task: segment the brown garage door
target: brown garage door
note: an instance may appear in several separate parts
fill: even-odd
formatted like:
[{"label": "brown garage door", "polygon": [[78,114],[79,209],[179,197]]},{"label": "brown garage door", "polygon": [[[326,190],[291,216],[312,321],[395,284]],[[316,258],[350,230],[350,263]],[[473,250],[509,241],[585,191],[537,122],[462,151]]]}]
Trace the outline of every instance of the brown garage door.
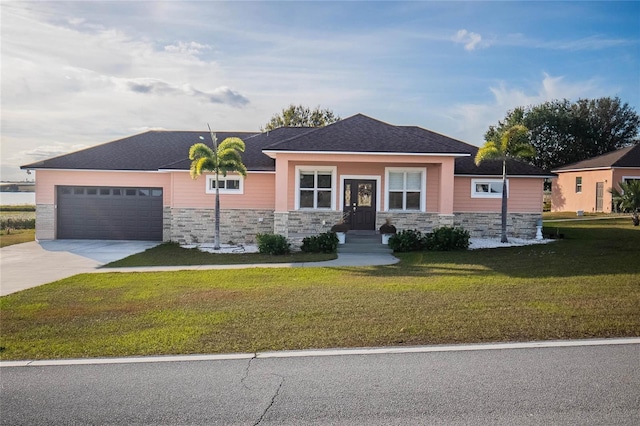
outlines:
[{"label": "brown garage door", "polygon": [[162,188],[102,187],[72,186],[59,186],[57,190],[57,239],[91,239],[162,241],[163,217],[163,205]]}]

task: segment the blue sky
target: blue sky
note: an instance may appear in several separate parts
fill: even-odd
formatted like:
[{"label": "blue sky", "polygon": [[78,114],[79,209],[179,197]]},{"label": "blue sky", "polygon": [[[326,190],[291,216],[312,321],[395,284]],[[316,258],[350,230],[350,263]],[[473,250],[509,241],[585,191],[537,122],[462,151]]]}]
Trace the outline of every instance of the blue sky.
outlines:
[{"label": "blue sky", "polygon": [[344,118],[359,112],[396,125],[417,125],[479,145],[487,128],[516,106],[538,104],[551,99],[572,99],[617,96],[640,112],[640,2],[210,2],[89,1],[83,2],[1,2],[0,7],[2,47],[1,179],[26,179],[20,165],[152,129],[205,130],[208,122],[214,129],[257,131],[270,117],[292,103],[329,108]]}]

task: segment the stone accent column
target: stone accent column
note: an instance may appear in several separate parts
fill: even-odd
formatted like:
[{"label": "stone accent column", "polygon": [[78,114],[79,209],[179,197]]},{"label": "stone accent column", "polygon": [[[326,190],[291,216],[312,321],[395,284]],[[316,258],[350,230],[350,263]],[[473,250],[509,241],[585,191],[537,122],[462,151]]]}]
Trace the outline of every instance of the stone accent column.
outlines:
[{"label": "stone accent column", "polygon": [[165,242],[172,241],[172,209],[168,206],[163,206],[163,241]]},{"label": "stone accent column", "polygon": [[36,204],[36,223],[35,236],[36,240],[50,240],[55,239],[56,213],[55,206],[52,204]]},{"label": "stone accent column", "polygon": [[274,212],[274,234],[282,235],[286,238],[288,237],[289,225],[289,212]]}]

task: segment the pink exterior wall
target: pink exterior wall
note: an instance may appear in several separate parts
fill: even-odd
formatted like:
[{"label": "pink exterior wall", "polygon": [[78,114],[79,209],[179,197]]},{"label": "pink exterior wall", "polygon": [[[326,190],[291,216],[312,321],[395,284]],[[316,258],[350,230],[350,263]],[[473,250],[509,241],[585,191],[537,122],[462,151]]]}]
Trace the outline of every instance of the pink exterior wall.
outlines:
[{"label": "pink exterior wall", "polygon": [[[275,173],[253,173],[249,172],[244,182],[244,189],[243,194],[220,194],[220,202],[222,209],[266,209],[273,210],[275,206]],[[214,208],[215,202],[215,194],[206,194],[207,175],[203,175],[195,180],[191,178],[189,172],[172,172],[171,176],[173,189],[170,205],[175,208]]]},{"label": "pink exterior wall", "polygon": [[[626,168],[622,169],[618,168],[613,170],[613,174],[612,183],[613,181],[616,185],[622,181],[623,177],[635,177],[636,179],[640,179],[640,168]],[[607,186],[605,185],[606,189],[612,185]]]},{"label": "pink exterior wall", "polygon": [[453,192],[447,182],[453,182],[452,178],[445,182],[441,177],[443,169],[453,175],[454,157],[400,155],[396,156],[389,156],[358,154],[332,155],[317,155],[313,158],[308,154],[301,154],[285,153],[287,154],[277,154],[276,186],[280,188],[286,185],[287,191],[278,195],[279,199],[276,200],[276,211],[290,211],[295,210],[295,196],[296,166],[320,166],[337,167],[335,205],[339,208],[341,195],[340,180],[341,176],[379,176],[381,184],[380,192],[381,196],[378,202],[379,210],[384,210],[385,182],[385,167],[418,167],[427,169],[427,185],[426,212],[442,212],[443,204],[450,206],[445,213],[451,214],[453,210]]},{"label": "pink exterior wall", "polygon": [[[544,179],[540,178],[526,178],[508,177],[509,184],[508,199],[508,212],[515,213],[542,213],[543,205],[543,187]],[[471,198],[471,185],[472,179],[483,179],[481,178],[455,176],[454,209],[455,213],[470,212],[501,212],[501,198]],[[499,179],[495,177],[487,177],[487,179]]]},{"label": "pink exterior wall", "polygon": [[170,175],[166,173],[150,172],[116,172],[94,171],[69,171],[47,170],[37,170],[36,187],[36,204],[55,204],[55,186],[90,186],[155,187],[159,187],[163,188],[163,205],[168,206],[171,198]]},{"label": "pink exterior wall", "polygon": [[[568,211],[576,211],[581,210],[587,212],[596,212],[596,182],[604,182],[603,205],[603,212],[611,212],[611,194],[607,191],[612,185],[613,178],[611,169],[605,169],[603,170],[577,171],[575,172],[562,172],[558,173],[558,177],[553,179],[552,186],[552,205],[551,210],[555,212]],[[582,177],[582,192],[576,192],[576,177]]]},{"label": "pink exterior wall", "polygon": [[[614,185],[619,189],[617,185],[624,177],[636,177],[640,178],[640,168],[630,169],[608,169],[562,172],[558,173],[558,178],[553,179],[552,190],[552,211],[556,212],[563,211],[575,211],[582,210],[586,212],[596,212],[596,182],[604,182],[603,205],[603,212],[610,213],[612,204],[612,196],[609,191]],[[576,194],[575,187],[576,177],[582,177],[582,191]]]}]

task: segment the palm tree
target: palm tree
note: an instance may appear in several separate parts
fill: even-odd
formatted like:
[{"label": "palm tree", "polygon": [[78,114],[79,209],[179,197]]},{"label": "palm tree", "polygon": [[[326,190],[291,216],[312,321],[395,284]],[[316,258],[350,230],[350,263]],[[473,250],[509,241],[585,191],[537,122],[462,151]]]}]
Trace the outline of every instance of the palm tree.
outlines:
[{"label": "palm tree", "polygon": [[[236,172],[245,177],[247,172],[246,166],[242,163],[241,154],[245,149],[245,144],[240,138],[234,137],[227,138],[218,145],[216,136],[209,126],[209,130],[213,144],[213,149],[203,143],[197,143],[191,146],[189,152],[189,159],[192,160],[190,170],[190,174],[193,179],[197,179],[201,175],[203,171],[209,171],[215,173],[215,227],[214,250],[220,250],[220,212],[219,189],[219,175],[226,176],[228,172]],[[204,140],[202,136],[199,139]]]},{"label": "palm tree", "polygon": [[620,182],[618,185],[620,189],[610,188],[609,191],[612,195],[614,205],[617,211],[632,211],[632,219],[634,226],[640,225],[640,219],[638,212],[640,209],[640,180],[630,180],[625,182]]},{"label": "palm tree", "polygon": [[480,165],[484,160],[502,160],[502,167],[503,171],[502,178],[503,183],[502,188],[501,235],[501,242],[508,243],[507,234],[507,161],[509,158],[517,159],[535,156],[535,149],[528,143],[528,129],[522,125],[513,125],[505,131],[499,137],[499,141],[488,140],[478,151],[475,158],[476,165]]}]

